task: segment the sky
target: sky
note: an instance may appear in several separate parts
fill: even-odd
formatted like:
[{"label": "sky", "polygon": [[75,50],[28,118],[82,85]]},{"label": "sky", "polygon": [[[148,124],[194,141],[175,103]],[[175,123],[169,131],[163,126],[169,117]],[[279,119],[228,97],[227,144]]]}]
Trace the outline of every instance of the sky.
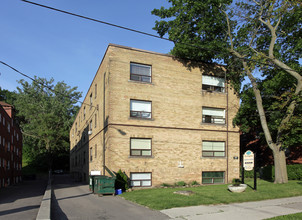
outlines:
[{"label": "sky", "polygon": [[[31,77],[37,76],[48,79],[54,78],[55,82],[63,81],[68,85],[72,87],[78,87],[78,91],[83,92],[82,100],[85,96],[104,55],[109,43],[117,44],[162,53],[168,53],[173,47],[173,43],[165,40],[158,39],[75,17],[23,2],[20,0],[0,0],[0,61],[4,62],[21,72]],[[152,34],[157,35],[156,31],[152,29],[159,18],[150,13],[154,8],[169,7],[169,3],[165,0],[60,0],[31,0],[34,2],[89,17],[118,25],[127,27]],[[23,79],[31,83],[31,80],[26,78],[0,63],[0,88],[12,91],[17,91],[16,87],[21,85],[16,81]]]}]

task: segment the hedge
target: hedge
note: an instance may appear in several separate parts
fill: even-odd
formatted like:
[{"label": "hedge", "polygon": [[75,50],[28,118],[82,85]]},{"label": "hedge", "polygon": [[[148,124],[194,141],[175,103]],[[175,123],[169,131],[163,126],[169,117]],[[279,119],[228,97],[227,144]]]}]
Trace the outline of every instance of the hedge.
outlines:
[{"label": "hedge", "polygon": [[[302,164],[294,164],[292,165],[287,165],[288,180],[302,180]],[[257,177],[260,177],[261,179],[268,180],[273,180],[275,177],[275,170],[274,166],[270,165],[264,167],[262,167],[257,170]],[[245,178],[254,178],[254,171],[244,171],[244,174]],[[241,173],[240,174],[241,176]]]}]

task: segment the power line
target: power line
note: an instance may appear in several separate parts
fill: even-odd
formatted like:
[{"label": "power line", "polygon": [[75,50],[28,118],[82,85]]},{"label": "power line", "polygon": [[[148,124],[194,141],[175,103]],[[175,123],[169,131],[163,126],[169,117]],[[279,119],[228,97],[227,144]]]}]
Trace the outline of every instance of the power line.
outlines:
[{"label": "power line", "polygon": [[[111,26],[129,31],[148,36],[172,42],[175,44],[177,43],[180,44],[205,50],[206,50],[221,54],[222,52],[223,51],[218,51],[208,48],[201,47],[201,46],[183,42],[175,41],[165,37],[161,37],[156,35],[141,31],[123,26],[111,23],[96,19],[81,15],[63,10],[44,5],[26,0],[21,0],[21,1],[34,5],[41,7],[59,12],[73,16],[103,24],[110,26]],[[292,69],[282,68],[277,65],[273,63],[267,63],[252,59],[246,58],[245,57],[241,58],[237,57],[237,59],[242,60],[251,61],[255,62],[259,64],[262,64],[270,66],[274,66],[281,69],[285,70],[292,71]],[[225,50],[225,47],[220,49]]]},{"label": "power line", "polygon": [[2,61],[0,61],[0,63],[6,66],[23,76],[44,87],[55,93],[59,93],[60,95],[75,101],[80,103],[86,105],[93,107],[97,108],[96,107],[96,106],[91,105],[84,102],[77,100],[79,99],[73,98],[60,92],[56,91],[49,86],[46,85],[27,75],[21,72],[15,68]]}]

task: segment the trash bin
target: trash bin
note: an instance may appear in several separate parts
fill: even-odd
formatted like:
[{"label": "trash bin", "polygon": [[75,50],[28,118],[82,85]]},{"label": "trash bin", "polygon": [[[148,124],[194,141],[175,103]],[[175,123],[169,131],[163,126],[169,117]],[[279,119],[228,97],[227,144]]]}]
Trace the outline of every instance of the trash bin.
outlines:
[{"label": "trash bin", "polygon": [[115,193],[115,183],[116,177],[106,166],[105,168],[107,171],[111,176],[111,177],[103,175],[98,176],[94,176],[94,193],[99,194],[97,195],[101,196],[105,194],[110,194],[114,195]]}]

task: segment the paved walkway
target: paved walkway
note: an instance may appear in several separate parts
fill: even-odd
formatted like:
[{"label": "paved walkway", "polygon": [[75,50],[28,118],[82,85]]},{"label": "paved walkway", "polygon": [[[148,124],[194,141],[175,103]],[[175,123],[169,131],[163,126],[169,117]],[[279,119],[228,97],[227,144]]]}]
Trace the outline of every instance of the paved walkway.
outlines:
[{"label": "paved walkway", "polygon": [[7,219],[11,220],[36,219],[37,214],[44,194],[47,183],[47,181],[42,179],[36,179],[38,180],[24,181],[15,185],[10,186],[6,188],[0,188],[0,220],[7,220]]},{"label": "paved walkway", "polygon": [[52,220],[65,220],[69,219],[84,220],[93,220],[97,219],[110,220],[165,220],[169,219],[169,217],[158,211],[151,210],[142,206],[130,202],[118,196],[106,195],[108,196],[99,197],[91,193],[87,184],[84,185],[73,182],[68,175],[55,175],[54,178],[53,184],[52,211]]},{"label": "paved walkway", "polygon": [[282,215],[284,215],[302,212],[302,196],[297,197],[285,198],[279,199],[258,201],[254,202],[237,203],[222,205],[198,206],[178,208],[174,208],[160,211],[167,215],[172,219],[201,220],[199,219],[216,220],[226,220],[230,219],[235,220],[253,220],[264,219]]}]

